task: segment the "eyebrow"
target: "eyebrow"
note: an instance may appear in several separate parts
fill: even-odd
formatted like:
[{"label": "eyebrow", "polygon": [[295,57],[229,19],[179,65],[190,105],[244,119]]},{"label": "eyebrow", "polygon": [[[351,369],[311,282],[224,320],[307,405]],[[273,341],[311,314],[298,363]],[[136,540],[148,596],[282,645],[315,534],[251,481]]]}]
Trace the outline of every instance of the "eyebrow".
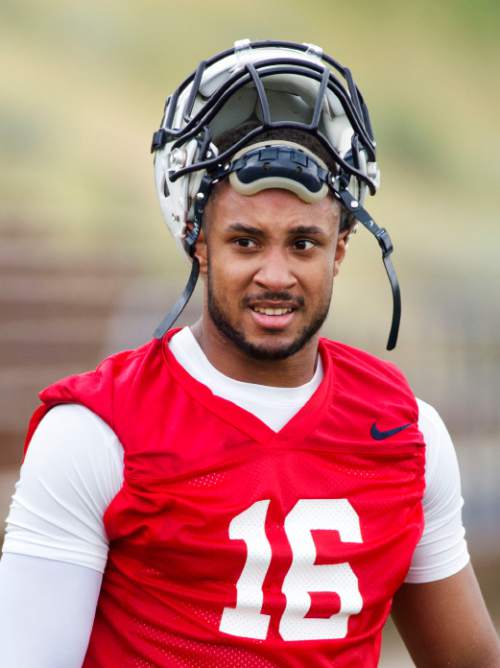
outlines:
[{"label": "eyebrow", "polygon": [[240,223],[232,223],[227,229],[228,231],[235,232],[239,232],[247,234],[262,236],[263,234],[262,230],[258,228]]},{"label": "eyebrow", "polygon": [[295,227],[290,230],[290,234],[294,234],[317,235],[324,235],[325,231],[321,228],[317,226],[313,225],[308,226],[300,225]]},{"label": "eyebrow", "polygon": [[[289,229],[289,236],[300,234],[301,235],[324,235],[325,231],[320,227],[313,225],[307,226],[299,225]],[[238,232],[258,236],[263,236],[264,232],[259,228],[239,223],[232,223],[227,229],[232,232]]]}]

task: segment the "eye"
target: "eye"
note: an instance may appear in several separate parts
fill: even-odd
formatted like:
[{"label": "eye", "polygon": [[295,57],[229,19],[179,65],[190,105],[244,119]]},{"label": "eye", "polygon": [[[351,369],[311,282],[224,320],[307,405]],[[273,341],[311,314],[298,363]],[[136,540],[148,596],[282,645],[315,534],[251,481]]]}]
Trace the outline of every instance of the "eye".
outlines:
[{"label": "eye", "polygon": [[309,250],[315,246],[316,244],[312,240],[308,239],[298,239],[293,242],[293,244],[295,249],[298,250],[305,251]]},{"label": "eye", "polygon": [[235,245],[241,248],[247,249],[251,249],[256,247],[257,244],[256,244],[255,240],[249,238],[245,238],[241,237],[243,238],[238,238],[234,240]]}]

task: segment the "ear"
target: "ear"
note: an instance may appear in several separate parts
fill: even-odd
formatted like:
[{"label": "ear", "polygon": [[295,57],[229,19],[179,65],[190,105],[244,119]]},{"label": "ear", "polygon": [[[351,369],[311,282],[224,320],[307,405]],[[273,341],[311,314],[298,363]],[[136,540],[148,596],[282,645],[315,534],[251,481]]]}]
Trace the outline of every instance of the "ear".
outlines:
[{"label": "ear", "polygon": [[200,267],[200,275],[207,275],[208,265],[208,252],[206,238],[206,234],[204,228],[202,228],[195,246],[195,257],[198,259]]},{"label": "ear", "polygon": [[213,215],[212,210],[217,197],[215,196],[224,184],[222,183],[216,185],[209,198],[204,211],[202,225],[195,248],[195,256],[198,259],[200,267],[200,276],[206,276],[208,272],[208,249],[207,230],[210,224],[210,221]]},{"label": "ear", "polygon": [[334,268],[334,277],[338,275],[342,263],[345,257],[349,240],[350,235],[353,230],[352,226],[339,233],[337,240],[335,255]]}]

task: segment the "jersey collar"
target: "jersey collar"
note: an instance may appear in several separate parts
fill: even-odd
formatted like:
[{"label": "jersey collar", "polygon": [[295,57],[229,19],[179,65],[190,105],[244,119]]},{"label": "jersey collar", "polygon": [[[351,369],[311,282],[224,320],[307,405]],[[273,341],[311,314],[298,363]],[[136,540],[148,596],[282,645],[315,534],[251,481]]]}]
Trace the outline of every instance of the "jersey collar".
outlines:
[{"label": "jersey collar", "polygon": [[162,343],[163,356],[168,369],[188,394],[207,409],[238,430],[243,432],[258,442],[269,444],[278,444],[284,442],[299,441],[312,432],[332,402],[334,387],[332,380],[331,358],[326,349],[324,341],[320,338],[318,350],[323,364],[323,380],[314,393],[306,403],[277,433],[251,413],[224,398],[214,395],[208,387],[191,376],[177,360],[169,348],[169,341],[180,328],[171,329],[163,338]]}]

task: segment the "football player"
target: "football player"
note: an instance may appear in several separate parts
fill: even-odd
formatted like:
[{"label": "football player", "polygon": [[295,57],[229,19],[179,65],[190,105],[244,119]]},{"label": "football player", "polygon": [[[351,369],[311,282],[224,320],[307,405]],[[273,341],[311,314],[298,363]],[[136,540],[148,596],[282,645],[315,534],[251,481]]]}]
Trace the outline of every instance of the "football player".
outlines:
[{"label": "football player", "polygon": [[[365,207],[365,197],[378,189],[379,173],[367,106],[349,71],[311,44],[244,41],[202,63],[168,99],[160,129],[152,136],[157,190],[165,220],[192,264],[186,289],[147,345],[106,358],[94,371],[66,378],[45,389],[29,427],[26,456],[10,510],[0,571],[0,664],[15,668],[114,668],[236,668],[372,667],[378,664],[382,630],[390,611],[416,664],[423,667],[499,668],[498,642],[469,562],[462,521],[459,473],[451,439],[436,410],[416,397],[395,365],[319,335],[329,308],[334,280],[341,268],[350,236],[359,222],[377,238],[394,297],[388,349],[396,344],[400,310],[399,286],[391,261],[392,246],[388,233],[374,222]],[[201,274],[204,290],[203,313],[192,327],[172,328]]]}]

